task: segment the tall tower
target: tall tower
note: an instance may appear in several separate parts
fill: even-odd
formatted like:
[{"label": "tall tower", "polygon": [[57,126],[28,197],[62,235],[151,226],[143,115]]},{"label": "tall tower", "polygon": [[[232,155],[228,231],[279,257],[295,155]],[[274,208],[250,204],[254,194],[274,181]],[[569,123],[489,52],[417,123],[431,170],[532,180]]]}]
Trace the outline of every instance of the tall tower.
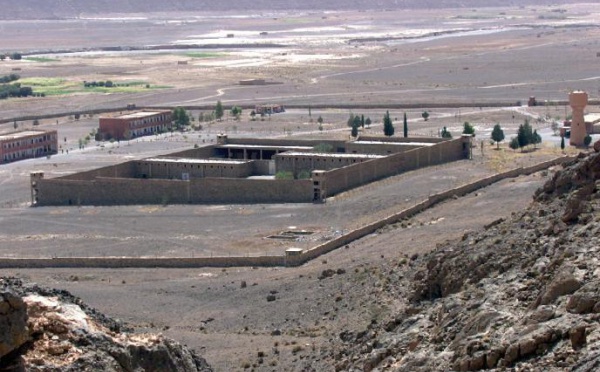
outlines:
[{"label": "tall tower", "polygon": [[569,100],[572,111],[571,129],[570,140],[570,145],[575,146],[584,146],[584,139],[587,134],[584,116],[584,109],[587,105],[588,101],[588,96],[586,92],[580,91],[574,91],[569,94]]},{"label": "tall tower", "polygon": [[44,172],[39,171],[35,171],[30,173],[31,198],[31,205],[33,206],[37,205],[38,199],[38,181],[43,179],[44,177]]}]

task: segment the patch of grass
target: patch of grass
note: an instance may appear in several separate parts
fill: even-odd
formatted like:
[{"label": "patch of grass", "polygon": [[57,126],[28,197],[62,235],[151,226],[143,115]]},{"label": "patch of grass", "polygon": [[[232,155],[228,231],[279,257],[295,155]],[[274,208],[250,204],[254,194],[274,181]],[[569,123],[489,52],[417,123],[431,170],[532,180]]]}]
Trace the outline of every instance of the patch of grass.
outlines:
[{"label": "patch of grass", "polygon": [[82,82],[72,81],[60,78],[49,78],[34,77],[30,78],[24,78],[17,81],[24,86],[31,86],[35,93],[43,93],[48,96],[63,95],[67,95],[77,93],[137,93],[145,91],[149,89],[161,89],[172,88],[168,86],[162,86],[152,85],[145,81],[114,81],[119,86],[109,87],[91,87],[85,88]]},{"label": "patch of grass", "polygon": [[222,57],[226,55],[225,53],[209,52],[189,52],[184,55],[193,58],[215,58]]},{"label": "patch of grass", "polygon": [[61,60],[52,58],[44,57],[26,57],[25,60],[35,62],[61,62],[59,61]]},{"label": "patch of grass", "polygon": [[66,80],[61,78],[44,78],[33,77],[29,78],[25,78],[19,79],[19,83],[23,85],[35,87],[40,87],[57,86],[65,83]]},{"label": "patch of grass", "polygon": [[30,86],[35,93],[42,93],[48,96],[55,95],[65,95],[74,93],[80,90],[76,82],[70,82],[64,79],[60,78],[41,78],[33,77],[31,78],[24,78],[17,81],[24,86]]}]

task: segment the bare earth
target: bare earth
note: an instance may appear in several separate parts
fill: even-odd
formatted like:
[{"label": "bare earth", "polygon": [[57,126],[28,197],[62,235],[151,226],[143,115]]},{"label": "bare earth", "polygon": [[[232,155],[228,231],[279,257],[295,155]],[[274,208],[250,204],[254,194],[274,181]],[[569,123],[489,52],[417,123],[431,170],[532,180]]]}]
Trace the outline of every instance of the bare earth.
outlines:
[{"label": "bare earth", "polygon": [[[535,163],[560,155],[559,138],[551,135],[550,122],[563,120],[568,113],[564,106],[526,107],[515,105],[533,95],[540,101],[564,100],[571,89],[584,89],[596,98],[600,5],[570,5],[564,19],[548,8],[381,12],[318,12],[254,18],[198,18],[189,14],[156,14],[143,19],[45,21],[34,23],[19,21],[3,22],[3,49],[37,54],[57,61],[0,61],[0,76],[17,71],[23,78],[59,78],[76,85],[93,80],[142,81],[152,86],[133,93],[78,93],[0,102],[0,132],[13,130],[13,117],[120,107],[130,103],[157,106],[191,105],[212,107],[218,99],[226,105],[272,103],[307,105],[261,121],[250,121],[247,108],[241,121],[202,123],[204,129],[158,136],[125,143],[91,143],[79,150],[78,142],[97,126],[97,117],[41,119],[41,128],[58,128],[61,148],[59,155],[0,166],[0,257],[104,256],[168,256],[281,254],[288,246],[310,247],[325,239],[417,203],[430,194],[513,167]],[[164,270],[2,270],[2,275],[15,275],[50,286],[68,289],[105,313],[127,321],[139,330],[161,331],[197,349],[219,371],[242,370],[251,365],[256,370],[333,369],[319,360],[319,350],[342,329],[362,330],[374,315],[386,315],[386,305],[362,303],[361,295],[378,286],[375,277],[371,287],[356,286],[355,278],[363,268],[381,261],[422,253],[523,207],[547,176],[539,174],[502,182],[465,197],[439,205],[404,224],[388,228],[299,268]],[[424,103],[515,102],[512,106],[445,109],[432,108],[428,122],[421,119],[423,108],[407,109],[411,136],[433,136],[445,125],[457,136],[466,120],[476,125],[478,145],[474,159],[402,174],[337,196],[322,204],[101,207],[69,208],[29,208],[29,171],[42,170],[50,177],[212,143],[217,133],[250,137],[348,138],[348,109],[311,109],[308,105],[355,105],[353,113],[371,117],[375,123],[362,134],[380,134],[384,109],[360,109],[366,104]],[[509,139],[526,117],[544,137],[543,149],[522,154],[503,147],[497,152],[488,142],[492,126],[500,121]],[[283,44],[279,48],[231,47],[182,51],[48,54],[48,50],[175,44]],[[301,241],[283,242],[265,238],[293,226],[316,232]],[[239,79],[262,78],[282,84],[246,87],[238,86]],[[316,278],[327,268],[347,272],[323,281]],[[399,134],[404,110],[390,110]],[[434,33],[439,34],[417,39],[393,39]],[[18,121],[19,128],[32,128],[31,121]],[[256,358],[259,350],[267,354],[261,365]],[[267,303],[266,296],[274,290],[277,300]],[[318,130],[317,116],[324,117],[323,131]],[[207,109],[193,109],[195,117]]]}]

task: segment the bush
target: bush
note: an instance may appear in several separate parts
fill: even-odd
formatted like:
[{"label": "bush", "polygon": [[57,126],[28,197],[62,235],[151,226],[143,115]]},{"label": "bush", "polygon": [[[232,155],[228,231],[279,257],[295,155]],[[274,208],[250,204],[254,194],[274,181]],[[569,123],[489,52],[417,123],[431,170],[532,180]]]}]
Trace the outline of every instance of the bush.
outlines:
[{"label": "bush", "polygon": [[584,138],[584,145],[587,147],[591,144],[592,140],[592,138],[588,133]]},{"label": "bush", "polygon": [[313,151],[319,153],[330,153],[334,152],[334,148],[333,145],[326,143],[322,143],[318,144],[313,147]]},{"label": "bush", "polygon": [[293,180],[294,178],[294,176],[292,172],[286,171],[280,171],[276,173],[275,178],[278,180]]},{"label": "bush", "polygon": [[297,176],[297,179],[310,179],[311,177],[311,172],[307,170],[303,170],[299,172]]}]

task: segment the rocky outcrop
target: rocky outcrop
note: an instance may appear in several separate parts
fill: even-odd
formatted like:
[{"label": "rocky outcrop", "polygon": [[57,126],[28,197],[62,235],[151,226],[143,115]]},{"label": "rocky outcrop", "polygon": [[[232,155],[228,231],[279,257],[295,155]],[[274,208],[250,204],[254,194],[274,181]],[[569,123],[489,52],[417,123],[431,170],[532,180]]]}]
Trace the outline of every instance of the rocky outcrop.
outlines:
[{"label": "rocky outcrop", "polygon": [[121,324],[98,313],[84,304],[78,299],[64,291],[47,290],[36,286],[26,287],[19,280],[5,278],[0,281],[4,300],[0,306],[0,326],[1,348],[0,370],[17,370],[24,368],[28,371],[139,371],[178,371],[182,372],[205,371],[213,371],[208,364],[194,352],[175,342],[160,335],[131,334],[124,332]]},{"label": "rocky outcrop", "polygon": [[403,266],[395,265],[389,272],[389,278],[399,277],[391,286],[391,293],[382,293],[378,300],[396,304],[388,320],[381,324],[373,324],[358,338],[347,332],[342,332],[333,356],[338,370],[363,371],[377,370],[404,371],[471,371],[514,368],[518,370],[547,371],[591,371],[600,369],[600,263],[600,153],[580,156],[561,171],[556,172],[536,194],[532,203],[527,209],[481,231],[465,234],[460,241],[451,242]]},{"label": "rocky outcrop", "polygon": [[13,359],[13,355],[18,353],[20,349],[29,340],[29,334],[27,326],[27,316],[26,305],[22,299],[10,290],[4,290],[0,292],[0,366],[10,364],[5,361]]}]

